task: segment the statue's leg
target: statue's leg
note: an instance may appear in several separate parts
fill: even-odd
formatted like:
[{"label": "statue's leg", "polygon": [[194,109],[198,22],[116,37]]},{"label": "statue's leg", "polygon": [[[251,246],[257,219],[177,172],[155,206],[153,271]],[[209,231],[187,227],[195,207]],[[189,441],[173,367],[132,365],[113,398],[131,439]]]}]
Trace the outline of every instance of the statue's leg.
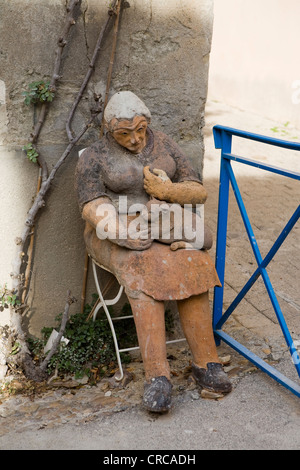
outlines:
[{"label": "statue's leg", "polygon": [[146,381],[150,381],[153,377],[162,376],[166,376],[169,380],[170,376],[169,364],[167,360],[164,309],[164,303],[156,300],[144,294],[140,294],[138,298],[129,298],[135,323],[141,355],[143,360]]},{"label": "statue's leg", "polygon": [[211,313],[210,310],[208,292],[203,293],[177,302],[179,311],[181,324],[186,338],[192,353],[193,359],[192,371],[197,383],[203,387],[214,391],[228,393],[231,389],[231,384],[221,365],[218,355],[213,333]]},{"label": "statue's leg", "polygon": [[166,346],[164,307],[164,303],[157,301],[150,297],[144,294],[140,294],[139,298],[129,298],[135,322],[140,349],[143,361],[146,381],[144,391],[143,403],[147,410],[154,412],[164,412],[169,410],[171,406],[171,396],[172,386],[170,382],[170,371],[167,359]]},{"label": "statue's leg", "polygon": [[219,362],[217,350],[213,334],[212,325],[212,321],[208,296],[208,292],[188,298],[177,302],[182,328],[192,353],[194,362],[198,366],[204,368],[208,362]]}]

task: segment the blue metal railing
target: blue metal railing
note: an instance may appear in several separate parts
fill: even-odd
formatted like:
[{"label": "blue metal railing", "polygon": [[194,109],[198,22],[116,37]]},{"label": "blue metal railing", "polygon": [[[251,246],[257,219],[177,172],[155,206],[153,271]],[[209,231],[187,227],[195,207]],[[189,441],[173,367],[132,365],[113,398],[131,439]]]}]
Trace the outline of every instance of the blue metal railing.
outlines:
[{"label": "blue metal railing", "polygon": [[[216,287],[214,292],[213,323],[214,333],[217,341],[222,340],[278,382],[300,397],[300,385],[294,382],[239,343],[221,329],[232,313],[259,277],[261,276],[270,299],[297,372],[300,378],[300,358],[291,336],[266,269],[268,265],[300,217],[300,204],[298,206],[266,256],[262,258],[233,170],[230,162],[233,161],[252,166],[300,181],[300,173],[287,170],[239,156],[233,155],[231,151],[233,136],[239,137],[287,149],[300,151],[300,144],[268,137],[247,132],[223,126],[215,126],[213,130],[216,149],[221,149],[221,162],[220,175],[216,259],[216,267],[222,287]],[[257,268],[225,312],[223,312],[223,299],[224,289],[227,229],[229,190],[230,183],[233,190],[257,264]]]}]

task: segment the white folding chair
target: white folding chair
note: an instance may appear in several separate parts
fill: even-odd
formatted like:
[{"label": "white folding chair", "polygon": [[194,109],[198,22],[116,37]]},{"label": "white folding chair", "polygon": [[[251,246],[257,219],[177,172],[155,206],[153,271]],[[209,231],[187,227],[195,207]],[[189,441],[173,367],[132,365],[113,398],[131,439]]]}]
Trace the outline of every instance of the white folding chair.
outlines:
[{"label": "white folding chair", "polygon": [[101,289],[99,281],[99,274],[97,271],[97,266],[106,271],[110,272],[107,268],[103,266],[98,263],[91,257],[92,263],[92,267],[94,279],[97,291],[100,301],[97,305],[93,313],[93,320],[95,321],[97,315],[99,310],[103,307],[111,330],[115,348],[119,370],[119,373],[115,375],[115,379],[120,382],[124,376],[120,353],[134,350],[139,349],[139,347],[135,347],[120,349],[119,346],[117,337],[114,326],[113,321],[123,320],[133,318],[133,315],[127,315],[115,317],[111,317],[108,306],[115,305],[120,299],[124,289],[124,288],[121,284],[117,294],[113,299],[104,300]]}]

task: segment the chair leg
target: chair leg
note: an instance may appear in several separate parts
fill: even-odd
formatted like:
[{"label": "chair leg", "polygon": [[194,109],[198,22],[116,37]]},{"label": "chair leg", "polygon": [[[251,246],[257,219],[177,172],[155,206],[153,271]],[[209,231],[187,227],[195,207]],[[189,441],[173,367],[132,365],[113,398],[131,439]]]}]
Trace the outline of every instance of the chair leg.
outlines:
[{"label": "chair leg", "polygon": [[[112,334],[116,353],[119,370],[119,374],[115,376],[116,381],[120,381],[123,379],[124,375],[123,369],[121,361],[118,342],[114,327],[107,305],[108,301],[106,303],[104,300],[99,283],[97,273],[96,265],[93,260],[92,266],[94,277],[95,282],[97,290],[101,303],[98,305],[94,314],[94,318],[95,320],[95,315],[102,306],[104,310],[111,329]],[[119,299],[123,290],[122,285],[116,298]],[[114,299],[115,304],[117,300]]]},{"label": "chair leg", "polygon": [[[108,306],[116,304],[119,300],[122,294],[124,289],[123,286],[120,286],[119,292],[115,298],[110,300],[105,300],[105,304]],[[93,320],[95,321],[97,314],[101,307],[103,307],[103,303],[102,301],[98,303],[93,314]]]}]

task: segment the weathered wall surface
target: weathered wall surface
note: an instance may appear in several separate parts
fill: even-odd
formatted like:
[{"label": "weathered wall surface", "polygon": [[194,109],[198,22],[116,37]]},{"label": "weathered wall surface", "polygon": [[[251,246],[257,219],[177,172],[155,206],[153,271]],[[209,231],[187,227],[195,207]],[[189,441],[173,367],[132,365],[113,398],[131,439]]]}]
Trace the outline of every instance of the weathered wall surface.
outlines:
[{"label": "weathered wall surface", "polygon": [[[143,99],[152,113],[152,126],[160,129],[173,137],[187,152],[196,166],[201,170],[203,159],[202,127],[207,88],[208,68],[213,16],[211,0],[194,1],[190,0],[129,0],[122,12],[117,49],[110,93],[121,90],[131,90]],[[0,284],[9,283],[9,274],[14,253],[14,240],[19,234],[36,189],[38,168],[28,161],[21,149],[28,140],[35,118],[33,107],[24,105],[22,93],[32,81],[51,78],[54,63],[56,44],[64,23],[66,1],[62,0],[0,0],[1,11],[0,28],[0,161],[1,215],[0,238],[1,247],[0,270]],[[32,334],[39,334],[42,326],[53,325],[55,316],[63,310],[67,289],[71,289],[73,295],[80,300],[85,249],[82,238],[83,223],[80,218],[73,187],[74,171],[78,157],[78,150],[98,139],[99,129],[96,125],[87,132],[58,173],[36,225],[36,238],[29,308],[24,320]],[[67,142],[65,122],[89,65],[98,34],[107,17],[108,0],[83,0],[63,56],[62,74],[56,97],[50,108],[38,144],[38,149],[46,158],[50,169],[65,149]],[[73,122],[73,130],[78,131],[89,117],[94,92],[104,94],[111,47],[112,32],[110,31],[99,55],[94,73]],[[90,275],[87,293],[96,292]],[[79,309],[79,302],[72,311]]]},{"label": "weathered wall surface", "polygon": [[286,2],[279,0],[225,0],[214,0],[214,26],[212,44],[212,53],[210,59],[209,98],[285,123],[289,122],[292,127],[300,128],[300,73],[298,60],[300,39],[299,19],[300,11],[300,4],[298,0],[290,0]]}]

